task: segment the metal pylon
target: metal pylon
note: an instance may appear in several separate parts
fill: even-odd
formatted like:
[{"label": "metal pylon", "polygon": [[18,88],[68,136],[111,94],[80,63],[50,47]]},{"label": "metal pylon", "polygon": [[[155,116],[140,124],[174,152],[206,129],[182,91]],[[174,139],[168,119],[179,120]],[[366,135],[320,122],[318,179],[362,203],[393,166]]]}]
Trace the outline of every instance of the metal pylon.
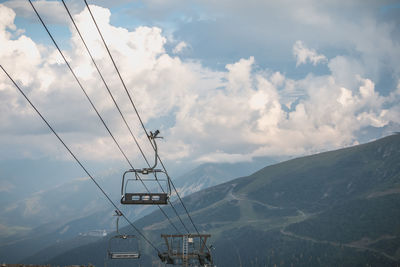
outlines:
[{"label": "metal pylon", "polygon": [[189,261],[188,256],[188,237],[186,234],[183,238],[182,255],[182,264],[184,267],[188,267],[189,265],[188,266]]}]

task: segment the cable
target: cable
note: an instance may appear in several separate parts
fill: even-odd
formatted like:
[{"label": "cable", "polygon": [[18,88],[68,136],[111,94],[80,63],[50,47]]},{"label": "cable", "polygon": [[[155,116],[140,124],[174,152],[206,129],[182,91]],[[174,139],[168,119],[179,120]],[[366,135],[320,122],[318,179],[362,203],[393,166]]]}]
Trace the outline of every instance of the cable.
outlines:
[{"label": "cable", "polygon": [[[142,127],[148,138],[152,147],[155,151],[155,148],[151,141],[150,141],[148,133],[146,129],[138,111],[135,105],[127,88],[118,68],[108,47],[99,28],[95,19],[87,2],[87,0],[84,0],[85,3],[87,8],[98,31],[100,35],[104,45],[108,53],[115,68],[123,86],[133,107],[135,112],[137,115]],[[180,196],[169,175],[159,155],[157,155],[158,158],[163,168],[177,195],[179,200],[181,203],[197,234],[200,234],[195,224]],[[205,245],[208,251],[210,251],[210,250],[206,244]]]},{"label": "cable", "polygon": [[[78,27],[75,22],[75,21],[70,12],[67,5],[65,4],[64,0],[61,0],[67,12],[69,17],[71,20],[89,55],[103,83],[107,90],[107,91],[111,98],[121,117],[129,131],[134,141],[135,142],[148,166],[150,166],[150,165],[145,155],[136,138],[128,124],[128,123],[125,118],[112,93],[100,70],[95,61]],[[174,225],[168,216],[162,208],[158,205],[157,205],[160,209],[161,211],[175,230],[179,233],[179,232],[178,228]],[[159,185],[160,186],[162,191],[165,193],[165,192],[160,183],[158,180],[156,180]],[[145,185],[143,181],[139,178],[146,189],[149,193],[149,190]],[[128,161],[129,164],[133,170],[133,168],[132,164]]]},{"label": "cable", "polygon": [[33,4],[31,0],[28,0],[37,16],[53,42],[59,52],[70,70],[75,79],[79,85],[79,86],[85,95],[87,99],[103,124],[114,141],[125,158],[127,162],[131,165],[130,161],[129,160],[118,143],[103,119],[91,100],[86,91],[83,87],[69,63],[62,52],[52,35],[49,31],[47,27],[39,14]]},{"label": "cable", "polygon": [[[125,118],[116,101],[111,91],[102,74],[99,69],[99,68],[94,59],[87,45],[78,28],[67,6],[64,1],[65,0],[61,0],[74,26],[84,45],[97,71],[107,90],[118,111],[129,131],[136,144],[138,144],[138,142],[134,135]],[[140,151],[143,155],[143,152],[139,146]]]},{"label": "cable", "polygon": [[[134,141],[135,142],[148,166],[150,167],[150,164],[148,160],[138,142],[127,122],[113,95],[103,76],[90,51],[73,18],[64,0],[62,0],[62,2],[74,26],[80,37],[97,71],[107,90],[112,100],[130,133]],[[187,232],[189,233],[189,231],[186,226],[183,222],[172,203],[168,200],[168,202],[179,219],[181,223]],[[156,180],[162,191],[165,193],[165,192],[158,180]],[[179,232],[179,231],[174,224],[170,221],[170,222],[177,232]]]},{"label": "cable", "polygon": [[141,124],[145,131],[147,137],[149,138],[148,132],[147,131],[144,126],[144,124],[139,114],[128,90],[124,82],[117,66],[106,43],[100,30],[94,17],[88,4],[86,0],[84,0],[85,3],[91,16],[94,23],[97,29],[108,53],[114,66],[121,81],[123,86],[136,113]]},{"label": "cable", "polygon": [[[66,58],[57,44],[57,43],[48,29],[46,25],[42,19],[39,13],[38,13],[31,0],[28,0],[43,26],[48,34],[67,65],[75,79],[79,85],[79,86],[85,95],[92,107],[95,111],[101,121],[111,137],[126,160],[132,169],[134,169],[133,165],[132,164],[113,135],[98,111],[94,105],[86,91],[77,77],[75,73]],[[165,212],[162,209],[159,205],[157,205],[162,212],[174,228],[177,229]],[[149,190],[140,177],[138,177],[145,189],[149,192],[151,192]]]},{"label": "cable", "polygon": [[1,64],[0,67],[12,82],[19,91],[41,118],[52,132],[67,150],[70,154],[84,171],[91,179],[115,209],[119,211],[127,222],[132,226],[137,233],[141,235],[144,240],[148,243],[159,253],[161,253],[160,252],[154,244],[136,227],[133,224],[122,212],[102,188],[94,178],[70,149],[63,140],[57,133],[54,129],[43,116],[18,85],[3,67]]}]

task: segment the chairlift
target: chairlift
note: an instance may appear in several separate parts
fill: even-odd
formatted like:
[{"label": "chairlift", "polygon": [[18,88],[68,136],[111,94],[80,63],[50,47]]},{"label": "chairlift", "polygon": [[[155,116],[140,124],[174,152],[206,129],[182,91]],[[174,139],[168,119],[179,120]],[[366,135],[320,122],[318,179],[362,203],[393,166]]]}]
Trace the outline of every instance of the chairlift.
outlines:
[{"label": "chairlift", "polygon": [[[155,138],[163,138],[158,136],[159,132],[157,129],[154,133],[150,132],[149,139],[152,143],[155,151],[155,160],[154,165],[147,168],[137,169],[132,169],[125,171],[122,178],[121,193],[121,204],[148,205],[164,205],[168,204],[168,200],[171,193],[171,189],[170,180],[167,174],[161,169],[156,169],[158,157],[158,150]],[[136,188],[134,192],[128,191],[128,184],[139,185],[134,188],[145,185],[145,182],[151,182],[155,184],[160,186],[162,192],[139,192]],[[129,178],[125,177],[129,174],[133,174],[133,178]],[[152,188],[148,189],[146,186],[146,190],[155,190]],[[159,178],[160,175],[164,176],[164,178]],[[164,187],[161,185],[165,183]]]},{"label": "chairlift", "polygon": [[[137,239],[135,235],[119,234],[119,219],[122,214],[120,211],[116,210],[116,214],[113,216],[117,216],[116,225],[116,230],[117,234],[109,239],[107,253],[109,259],[140,259],[140,254]],[[132,250],[125,250],[130,247],[136,248]]]}]

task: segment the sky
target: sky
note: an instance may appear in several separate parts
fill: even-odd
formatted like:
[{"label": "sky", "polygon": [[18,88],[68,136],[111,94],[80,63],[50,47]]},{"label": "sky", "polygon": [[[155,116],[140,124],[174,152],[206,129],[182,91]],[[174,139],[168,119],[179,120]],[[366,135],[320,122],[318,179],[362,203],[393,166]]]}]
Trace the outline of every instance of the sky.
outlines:
[{"label": "sky", "polygon": [[[160,155],[173,170],[208,162],[237,162],[250,161],[257,157],[291,157],[312,154],[368,142],[400,131],[400,2],[361,0],[339,1],[304,0],[296,1],[226,1],[195,0],[101,1],[88,0],[91,8],[146,128],[152,131],[159,129],[163,138],[158,140]],[[105,164],[125,164],[124,159],[87,100],[33,11],[27,0],[0,1],[0,62],[79,158],[101,168]],[[136,168],[145,166],[139,151],[109,96],[61,2],[38,0],[33,2],[98,110]],[[50,159],[61,162],[73,160],[12,84],[5,74],[0,71],[0,160]],[[145,154],[149,159],[153,158],[152,150],[97,32],[83,1],[67,0],[67,4],[107,83]],[[0,191],[8,190],[4,181]]]}]

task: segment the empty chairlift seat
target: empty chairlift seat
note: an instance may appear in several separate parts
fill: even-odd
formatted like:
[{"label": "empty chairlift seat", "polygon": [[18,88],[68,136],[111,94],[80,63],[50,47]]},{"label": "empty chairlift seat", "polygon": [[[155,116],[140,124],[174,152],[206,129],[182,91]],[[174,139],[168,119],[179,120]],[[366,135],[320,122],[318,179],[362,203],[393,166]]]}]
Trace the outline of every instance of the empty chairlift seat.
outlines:
[{"label": "empty chairlift seat", "polygon": [[[165,173],[161,170],[157,169],[149,169],[131,169],[125,172],[122,179],[121,196],[121,204],[134,205],[167,205],[171,190],[170,185],[169,179]],[[125,177],[129,174],[131,174],[134,176],[130,178]],[[166,178],[159,179],[160,173]],[[139,188],[143,189],[142,192],[139,192]],[[145,188],[147,192],[143,192]]]},{"label": "empty chairlift seat", "polygon": [[140,253],[138,252],[109,252],[109,257],[112,259],[139,259],[140,257]]},{"label": "empty chairlift seat", "polygon": [[135,235],[115,235],[109,239],[108,252],[107,250],[109,259],[138,259],[140,258],[140,254],[138,246],[138,241]]},{"label": "empty chairlift seat", "polygon": [[139,242],[135,235],[119,234],[119,219],[123,214],[118,210],[116,210],[116,214],[113,216],[117,216],[116,225],[116,232],[117,234],[113,236],[109,239],[107,252],[108,258],[113,260],[116,259],[139,259],[140,257],[139,246]]},{"label": "empty chairlift seat", "polygon": [[[157,130],[153,133],[151,131],[148,137],[155,151],[155,157],[153,166],[149,166],[148,168],[138,169],[130,169],[123,174],[121,190],[121,204],[138,205],[167,205],[169,197],[171,193],[170,179],[166,172],[160,169],[156,169],[158,156],[158,150],[156,140],[158,138],[163,138],[158,136],[160,132]],[[128,175],[134,175],[132,176],[125,177]],[[142,191],[139,190],[141,187]]]}]

